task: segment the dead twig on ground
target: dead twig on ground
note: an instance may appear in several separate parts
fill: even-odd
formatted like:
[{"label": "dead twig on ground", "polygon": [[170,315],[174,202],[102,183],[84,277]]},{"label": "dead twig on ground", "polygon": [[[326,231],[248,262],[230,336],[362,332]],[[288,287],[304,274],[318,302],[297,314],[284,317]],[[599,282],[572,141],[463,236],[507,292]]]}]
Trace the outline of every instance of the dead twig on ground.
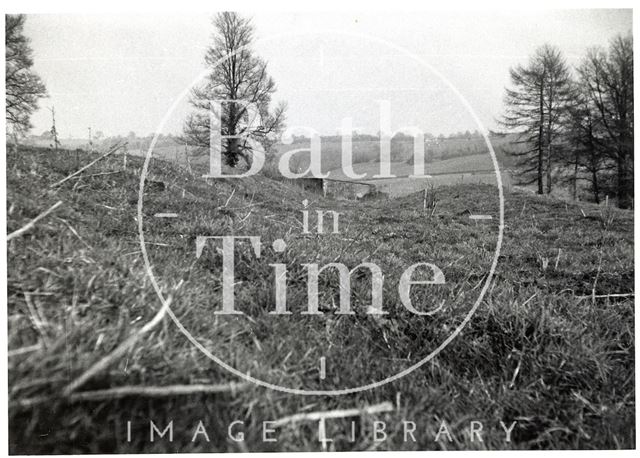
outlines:
[{"label": "dead twig on ground", "polygon": [[173,396],[178,396],[195,394],[228,393],[234,394],[238,391],[249,387],[249,383],[240,383],[233,382],[226,384],[221,384],[207,385],[203,384],[185,385],[151,386],[126,386],[107,389],[72,393],[65,398],[59,398],[48,396],[41,396],[17,400],[10,403],[11,407],[28,408],[53,401],[56,399],[61,399],[70,403],[89,401],[98,401],[118,399],[133,396],[152,398],[159,398]]},{"label": "dead twig on ground", "polygon": [[34,304],[31,300],[30,294],[27,292],[23,292],[24,297],[30,316],[32,322],[34,326],[40,334],[46,347],[49,345],[49,341],[47,333],[45,328],[48,324],[36,304]]},{"label": "dead twig on ground", "polygon": [[7,356],[10,358],[33,352],[38,350],[42,348],[40,344],[35,344],[29,346],[13,349],[8,350]]},{"label": "dead twig on ground", "polygon": [[42,219],[51,213],[56,209],[64,202],[59,201],[44,212],[37,216],[23,227],[11,233],[7,237],[7,241],[8,241],[16,237],[21,235],[26,232],[35,227],[35,223]]},{"label": "dead twig on ground", "polygon": [[142,336],[152,330],[155,326],[161,322],[172,302],[175,294],[185,281],[181,280],[175,288],[173,294],[169,296],[154,317],[141,328],[130,336],[123,342],[112,352],[97,362],[71,383],[63,390],[63,396],[68,397],[81,386],[100,372],[109,366],[118,358],[122,355]]},{"label": "dead twig on ground", "polygon": [[73,227],[73,226],[64,219],[58,217],[57,219],[63,222],[69,229],[86,247],[91,249],[92,248],[78,233]]},{"label": "dead twig on ground", "polygon": [[353,417],[363,415],[369,415],[379,413],[392,412],[394,409],[393,403],[387,401],[382,403],[358,409],[359,408],[349,409],[341,409],[329,411],[320,411],[296,414],[291,416],[284,417],[273,422],[273,427],[279,427],[289,423],[293,423],[303,421],[317,421],[325,419],[329,419]]},{"label": "dead twig on ground", "polygon": [[126,145],[126,143],[116,145],[104,154],[99,157],[85,166],[81,168],[72,174],[59,181],[55,183],[50,186],[52,188],[58,187],[70,179],[78,175],[96,163],[112,154],[120,149]]},{"label": "dead twig on ground", "polygon": [[613,294],[608,294],[598,295],[592,294],[584,296],[576,296],[576,298],[580,300],[591,299],[614,298],[619,298],[634,297],[636,293],[615,293]]},{"label": "dead twig on ground", "polygon": [[184,385],[154,386],[125,386],[102,390],[79,392],[75,393],[71,396],[71,400],[75,402],[80,401],[95,401],[109,399],[116,399],[131,396],[135,396],[155,398],[171,396],[196,394],[203,393],[223,393],[227,392],[234,393],[245,388],[249,387],[249,383],[240,383],[233,382],[226,384],[218,384],[208,385],[204,384]]},{"label": "dead twig on ground", "polygon": [[235,194],[236,188],[234,187],[231,194],[230,195],[226,201],[224,207],[226,208],[231,200],[234,194]]},{"label": "dead twig on ground", "polygon": [[109,175],[122,173],[124,171],[118,170],[117,171],[113,171],[105,172],[98,173],[84,176],[79,176],[71,177],[74,179],[89,178],[93,177]]}]

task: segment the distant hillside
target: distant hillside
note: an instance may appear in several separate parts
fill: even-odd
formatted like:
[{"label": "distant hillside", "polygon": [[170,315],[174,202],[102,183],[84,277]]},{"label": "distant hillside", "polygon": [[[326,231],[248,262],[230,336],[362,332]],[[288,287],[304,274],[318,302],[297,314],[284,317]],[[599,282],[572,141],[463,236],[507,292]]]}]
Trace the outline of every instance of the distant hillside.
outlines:
[{"label": "distant hillside", "polygon": [[[483,155],[489,153],[484,137],[465,139],[431,139],[424,144],[425,160],[429,162],[435,162],[454,158]],[[378,162],[380,155],[380,143],[376,140],[354,140],[352,144],[352,155],[354,163]],[[511,135],[503,136],[494,135],[490,138],[500,165],[509,168],[514,164],[513,158],[508,155],[509,151],[519,150],[522,146],[514,144],[515,137]],[[324,172],[341,168],[341,143],[332,139],[329,141],[321,140],[322,171]],[[391,140],[391,161],[399,163],[412,163],[414,148],[414,143],[412,139],[403,138]],[[293,172],[306,169],[309,163],[309,154],[305,152],[300,152],[295,154],[291,161]],[[295,149],[307,149],[311,146],[309,141],[299,141],[290,145],[280,144],[276,146],[278,154]],[[472,160],[475,165],[475,159]]]},{"label": "distant hillside", "polygon": [[[493,163],[490,155],[485,153],[458,157],[430,162],[424,165],[425,175],[458,174],[472,172],[490,172],[494,170]],[[358,163],[353,166],[354,172],[358,174],[365,174],[365,176],[357,180],[363,181],[370,180],[376,175],[380,175],[380,163],[374,162],[367,162],[363,163]],[[391,173],[399,177],[406,177],[414,174],[414,166],[406,162],[390,162]],[[349,179],[341,168],[329,171],[329,178],[338,179]]]}]

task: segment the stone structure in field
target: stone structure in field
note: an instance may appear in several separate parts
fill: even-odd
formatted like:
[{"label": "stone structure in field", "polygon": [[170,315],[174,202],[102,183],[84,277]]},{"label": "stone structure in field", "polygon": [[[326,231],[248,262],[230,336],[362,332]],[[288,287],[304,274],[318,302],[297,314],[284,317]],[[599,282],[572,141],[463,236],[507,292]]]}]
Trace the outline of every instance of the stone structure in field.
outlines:
[{"label": "stone structure in field", "polygon": [[[400,177],[387,179],[379,179],[363,181],[354,181],[312,177],[308,176],[292,180],[299,186],[306,190],[321,193],[326,197],[337,199],[355,200],[367,197],[384,195],[391,198],[400,197],[424,190],[431,186],[435,187],[464,184],[482,184],[497,185],[494,170],[477,171],[437,174],[427,178]],[[510,193],[512,187],[511,170],[501,170],[501,175],[504,193]]]},{"label": "stone structure in field", "polygon": [[302,189],[307,190],[312,192],[323,193],[324,186],[323,179],[309,176],[308,177],[304,177],[293,180],[288,180],[293,183],[294,183],[302,188]]},{"label": "stone structure in field", "polygon": [[323,179],[322,182],[323,187],[322,188],[324,196],[339,199],[345,199],[354,200],[362,198],[368,194],[375,191],[376,189],[375,185],[368,183],[349,181],[327,179]]}]

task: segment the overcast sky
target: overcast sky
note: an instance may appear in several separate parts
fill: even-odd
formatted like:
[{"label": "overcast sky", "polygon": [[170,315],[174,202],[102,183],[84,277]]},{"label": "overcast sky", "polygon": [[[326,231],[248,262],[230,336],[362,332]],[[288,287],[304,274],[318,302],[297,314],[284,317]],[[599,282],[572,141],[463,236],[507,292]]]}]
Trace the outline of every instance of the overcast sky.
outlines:
[{"label": "overcast sky", "polygon": [[[379,125],[379,100],[390,101],[392,129],[413,126],[434,134],[479,128],[469,111],[469,105],[486,128],[494,128],[502,110],[502,100],[510,66],[525,62],[536,47],[548,42],[562,49],[570,65],[576,65],[589,47],[607,44],[614,35],[632,31],[632,10],[567,10],[563,11],[496,12],[344,13],[339,14],[319,13],[249,13],[256,28],[255,50],[270,63],[268,69],[279,87],[274,99],[288,102],[288,125],[310,127],[323,134],[336,134],[342,118],[350,116],[357,131],[376,133]],[[35,55],[34,69],[45,81],[51,98],[42,101],[40,110],[33,118],[35,134],[51,128],[50,113],[43,107],[55,105],[58,130],[62,137],[86,137],[89,126],[108,135],[125,135],[131,130],[142,136],[155,132],[164,117],[169,116],[164,132],[177,133],[189,108],[185,100],[178,101],[176,110],[168,114],[170,107],[204,70],[203,55],[212,34],[211,14],[170,15],[29,15],[26,27]]]}]

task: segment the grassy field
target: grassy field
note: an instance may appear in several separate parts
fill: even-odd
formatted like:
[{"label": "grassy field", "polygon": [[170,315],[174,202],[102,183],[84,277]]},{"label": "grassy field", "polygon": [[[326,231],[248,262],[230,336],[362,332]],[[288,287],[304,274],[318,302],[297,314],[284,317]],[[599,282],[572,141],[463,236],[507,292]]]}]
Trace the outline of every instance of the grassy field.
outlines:
[{"label": "grassy field", "polygon": [[[436,161],[425,164],[425,175],[436,175],[459,174],[467,172],[492,172],[494,169],[490,154],[475,154],[477,155],[466,156]],[[366,181],[372,179],[374,176],[380,174],[380,163],[376,162],[368,162],[366,163],[357,163],[353,165],[354,172],[360,174],[366,175],[358,180]],[[401,177],[406,177],[414,174],[414,166],[405,162],[391,162],[389,166],[392,174]],[[341,167],[334,170],[329,171],[330,175],[329,178],[340,179],[349,179],[344,173]]]},{"label": "grassy field", "polygon": [[[410,194],[444,186],[460,185],[467,184],[485,184],[493,186],[497,186],[495,172],[484,172],[480,171],[471,173],[456,173],[439,175],[435,175],[430,178],[401,178],[381,179],[371,180],[366,182],[375,186],[377,191],[385,194],[393,198],[402,197]],[[512,180],[509,173],[502,171],[501,175],[504,192],[509,193],[512,189]]]},{"label": "grassy field", "polygon": [[[14,232],[60,200],[63,204],[25,233],[8,241],[9,420],[11,453],[64,453],[321,450],[316,421],[277,427],[277,442],[263,442],[263,423],[298,413],[393,403],[393,411],[354,418],[355,436],[351,439],[351,419],[327,421],[326,435],[332,438],[329,450],[566,449],[634,448],[635,426],[633,296],[607,296],[633,293],[633,213],[519,193],[506,196],[504,241],[493,283],[467,327],[435,359],[401,379],[373,390],[342,396],[295,396],[242,382],[198,352],[167,316],[67,397],[64,389],[151,320],[161,305],[149,281],[141,255],[136,214],[141,158],[131,156],[125,172],[119,155],[107,158],[59,187],[50,186],[76,170],[74,154],[38,149],[7,152],[7,232]],[[295,388],[320,389],[364,384],[383,378],[422,359],[451,333],[474,301],[491,262],[496,242],[498,208],[495,186],[466,184],[439,188],[430,197],[437,210],[424,213],[422,193],[391,200],[332,201],[262,176],[240,181],[195,179],[177,165],[155,159],[150,166],[150,185],[144,193],[145,244],[161,289],[173,298],[171,309],[202,345],[239,370],[266,381]],[[352,267],[367,259],[385,270],[384,296],[387,315],[378,318],[363,313],[370,300],[370,277],[356,274],[352,281],[354,315],[336,315],[335,277],[323,277],[320,297],[322,316],[299,315],[306,305],[305,262],[327,263],[338,260]],[[259,260],[246,245],[236,251],[236,306],[247,314],[241,317],[213,315],[220,306],[221,257],[210,249],[194,259],[197,235],[260,235],[265,246]],[[424,259],[441,267],[448,284],[427,294],[418,289],[412,296],[417,307],[425,310],[447,301],[442,314],[414,316],[399,306],[395,286],[404,267]],[[122,387],[225,384],[239,382],[230,392],[82,399],[82,394]],[[320,236],[300,234],[301,201],[306,198],[312,207],[340,211],[341,234]],[[270,264],[275,260],[289,265],[288,305],[293,315],[272,316],[274,289]],[[149,441],[149,419],[162,428],[174,421],[174,438]],[[242,419],[245,441],[235,442],[226,435],[229,424]],[[471,438],[469,420],[483,421],[483,442]],[[374,441],[373,421],[386,421],[386,441]],[[415,442],[404,438],[402,420],[416,422]],[[505,442],[499,421],[516,422],[510,442]],[[210,440],[191,440],[199,420],[203,421]],[[433,439],[443,419],[449,425],[452,438]],[[278,254],[269,247],[276,238],[285,239],[288,249]],[[318,359],[327,359],[327,378],[318,378]],[[492,221],[473,222],[469,213],[492,214]],[[153,218],[157,212],[179,212],[178,219]],[[131,441],[127,440],[127,422],[131,422]],[[83,165],[98,154],[82,156]]]},{"label": "grassy field", "polygon": [[[376,162],[358,163],[353,165],[354,172],[365,176],[356,180],[347,176],[341,168],[330,171],[328,177],[336,180],[359,181],[375,185],[376,190],[394,198],[404,196],[427,189],[459,184],[487,184],[496,186],[497,182],[490,155],[486,153],[434,161],[425,165],[425,175],[430,175],[430,178],[407,178],[415,172],[413,166],[405,162],[391,162],[389,166],[392,174],[398,178],[374,178],[380,171],[381,164]],[[512,185],[510,173],[501,169],[503,188],[510,190]]]},{"label": "grassy field", "polygon": [[[371,141],[354,142],[353,171],[364,176],[355,180],[345,174],[341,166],[340,145],[336,143],[322,144],[322,171],[329,174],[328,178],[343,181],[361,181],[374,185],[377,191],[394,198],[421,191],[428,188],[468,183],[475,184],[484,184],[497,185],[491,156],[486,150],[481,153],[443,159],[441,154],[434,157],[433,152],[427,154],[431,159],[425,165],[424,174],[432,176],[428,178],[406,178],[415,173],[412,161],[407,159],[411,156],[412,143],[404,141],[392,144],[392,160],[389,164],[390,172],[398,178],[374,178],[382,172],[378,159],[379,143]],[[512,159],[504,154],[505,143],[497,139],[495,149],[502,175],[503,187],[509,191],[513,185],[511,173],[504,168],[512,165]],[[300,153],[291,160],[292,169],[298,171],[308,167],[308,159],[304,153]],[[474,145],[472,151],[481,151],[477,141],[450,140],[445,142],[450,149],[457,144],[466,142]],[[468,151],[461,146],[457,151]],[[276,169],[272,163],[271,168]],[[401,146],[410,151],[406,151]]]},{"label": "grassy field", "polygon": [[[455,164],[464,166],[464,170],[485,170],[492,169],[489,153],[483,138],[451,139],[433,140],[424,144],[425,160],[437,170],[439,166],[434,164],[449,162],[456,167],[454,171],[460,170]],[[377,166],[367,164],[377,164],[380,159],[380,142],[376,140],[353,140],[352,145],[352,162],[357,165],[365,172],[377,173]],[[410,165],[414,152],[414,145],[413,140],[401,139],[393,139],[390,144],[390,155],[394,170],[398,170],[397,175],[409,175],[413,169]],[[340,142],[324,140],[320,143],[322,172],[334,171],[338,174],[337,170],[342,167],[342,147]],[[504,137],[492,136],[491,141],[501,167],[509,167],[513,165],[513,158],[506,153],[521,147],[513,143],[513,138],[508,136]],[[291,168],[295,171],[305,170],[309,165],[309,153],[302,151],[293,156],[291,162]],[[277,152],[281,153],[295,149],[309,148],[309,141],[288,145],[281,144],[276,146]],[[444,170],[451,170],[447,165]],[[466,157],[470,162],[465,164]],[[399,173],[408,170],[408,173]],[[456,161],[464,162],[457,164]],[[471,166],[479,168],[469,168]]]},{"label": "grassy field", "polygon": [[[361,181],[375,186],[376,191],[393,198],[401,197],[428,189],[459,184],[486,184],[496,186],[497,182],[490,155],[485,153],[435,161],[425,164],[425,175],[429,175],[429,178],[408,178],[415,172],[413,166],[405,162],[390,162],[389,167],[391,172],[397,178],[373,178],[380,173],[381,164],[376,162],[358,163],[353,165],[354,172],[366,175],[355,180],[346,175],[341,168],[329,171],[329,178],[342,181]],[[503,188],[506,192],[510,192],[513,186],[511,174],[508,170],[501,170]]]}]

